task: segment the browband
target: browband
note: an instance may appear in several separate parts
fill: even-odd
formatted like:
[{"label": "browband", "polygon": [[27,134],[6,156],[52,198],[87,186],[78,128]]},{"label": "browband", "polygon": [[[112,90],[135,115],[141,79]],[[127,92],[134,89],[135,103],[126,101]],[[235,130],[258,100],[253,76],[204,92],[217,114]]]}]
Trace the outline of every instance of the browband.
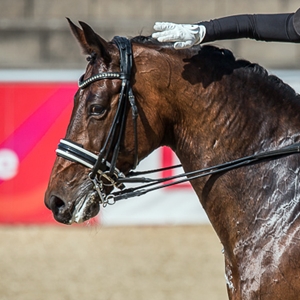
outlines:
[{"label": "browband", "polygon": [[83,89],[94,82],[104,79],[120,79],[122,80],[126,78],[126,75],[123,73],[108,72],[104,72],[95,75],[85,80],[84,79],[84,74],[79,78],[78,85],[80,89]]}]

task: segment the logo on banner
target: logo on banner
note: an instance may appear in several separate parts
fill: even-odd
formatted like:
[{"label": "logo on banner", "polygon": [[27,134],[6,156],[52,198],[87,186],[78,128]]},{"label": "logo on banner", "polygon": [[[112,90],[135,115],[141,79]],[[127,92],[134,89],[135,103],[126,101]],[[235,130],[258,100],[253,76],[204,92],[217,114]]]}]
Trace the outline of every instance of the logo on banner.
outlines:
[{"label": "logo on banner", "polygon": [[3,181],[12,179],[13,178],[17,175],[18,171],[19,163],[19,159],[17,155],[13,150],[7,149],[0,149],[0,180],[4,180]]}]

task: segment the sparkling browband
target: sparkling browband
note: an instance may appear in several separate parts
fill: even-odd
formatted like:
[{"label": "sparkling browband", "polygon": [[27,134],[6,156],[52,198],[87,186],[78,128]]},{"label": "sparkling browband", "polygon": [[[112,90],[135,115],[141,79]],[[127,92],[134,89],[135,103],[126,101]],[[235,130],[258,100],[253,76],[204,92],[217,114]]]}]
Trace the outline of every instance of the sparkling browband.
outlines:
[{"label": "sparkling browband", "polygon": [[86,87],[92,83],[99,80],[104,79],[123,79],[125,78],[125,74],[123,73],[107,72],[103,72],[105,73],[100,73],[89,78],[85,80],[83,80],[84,76],[84,73],[80,78],[78,84],[79,88],[82,89]]}]

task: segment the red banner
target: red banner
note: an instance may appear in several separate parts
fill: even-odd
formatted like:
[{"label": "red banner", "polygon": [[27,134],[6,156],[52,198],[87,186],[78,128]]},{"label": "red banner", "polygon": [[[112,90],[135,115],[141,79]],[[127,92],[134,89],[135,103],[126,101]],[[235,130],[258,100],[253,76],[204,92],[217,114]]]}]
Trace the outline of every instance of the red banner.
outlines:
[{"label": "red banner", "polygon": [[3,114],[0,129],[0,223],[50,223],[55,222],[50,211],[44,205],[43,200],[55,156],[55,149],[60,138],[64,136],[70,117],[72,106],[73,98],[77,88],[76,84],[62,83],[0,83],[0,110]]},{"label": "red banner", "polygon": [[[162,153],[161,168],[166,168],[174,165],[178,165],[181,163],[180,162],[176,156],[172,151],[171,149],[167,147],[164,147],[161,149]],[[161,176],[162,178],[167,177],[169,177],[177,175],[184,173],[183,169],[181,168],[177,168],[175,169],[169,169],[162,172]],[[184,183],[176,184],[177,185],[172,185],[167,189],[191,189],[191,185],[188,181]],[[175,181],[173,180],[167,183],[172,183]],[[178,180],[183,179],[185,178],[183,177],[178,179]]]}]

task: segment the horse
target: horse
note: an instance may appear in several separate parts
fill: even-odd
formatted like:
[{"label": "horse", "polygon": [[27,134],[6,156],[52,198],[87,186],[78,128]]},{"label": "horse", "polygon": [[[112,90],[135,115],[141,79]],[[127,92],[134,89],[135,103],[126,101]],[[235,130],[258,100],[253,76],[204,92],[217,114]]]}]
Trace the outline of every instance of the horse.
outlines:
[{"label": "horse", "polygon": [[268,73],[263,67],[243,59],[237,59],[231,51],[208,45],[195,46],[189,49],[174,50],[171,44],[158,42],[149,37],[139,36],[130,39],[117,37],[108,42],[100,36],[86,23],[80,22],[80,27],[69,20],[71,30],[87,57],[88,63],[85,73],[79,80],[79,88],[74,98],[74,107],[65,138],[60,141],[45,197],[45,204],[52,212],[57,221],[66,224],[83,222],[97,215],[101,205],[111,204],[120,198],[142,195],[146,189],[152,189],[152,181],[144,179],[146,188],[139,190],[124,188],[128,182],[138,180],[130,175],[138,163],[160,146],[168,146],[175,152],[183,167],[185,177],[189,180],[224,248],[225,274],[229,299],[286,299],[300,299],[300,205],[299,182],[300,98],[294,90],[277,77]]}]

